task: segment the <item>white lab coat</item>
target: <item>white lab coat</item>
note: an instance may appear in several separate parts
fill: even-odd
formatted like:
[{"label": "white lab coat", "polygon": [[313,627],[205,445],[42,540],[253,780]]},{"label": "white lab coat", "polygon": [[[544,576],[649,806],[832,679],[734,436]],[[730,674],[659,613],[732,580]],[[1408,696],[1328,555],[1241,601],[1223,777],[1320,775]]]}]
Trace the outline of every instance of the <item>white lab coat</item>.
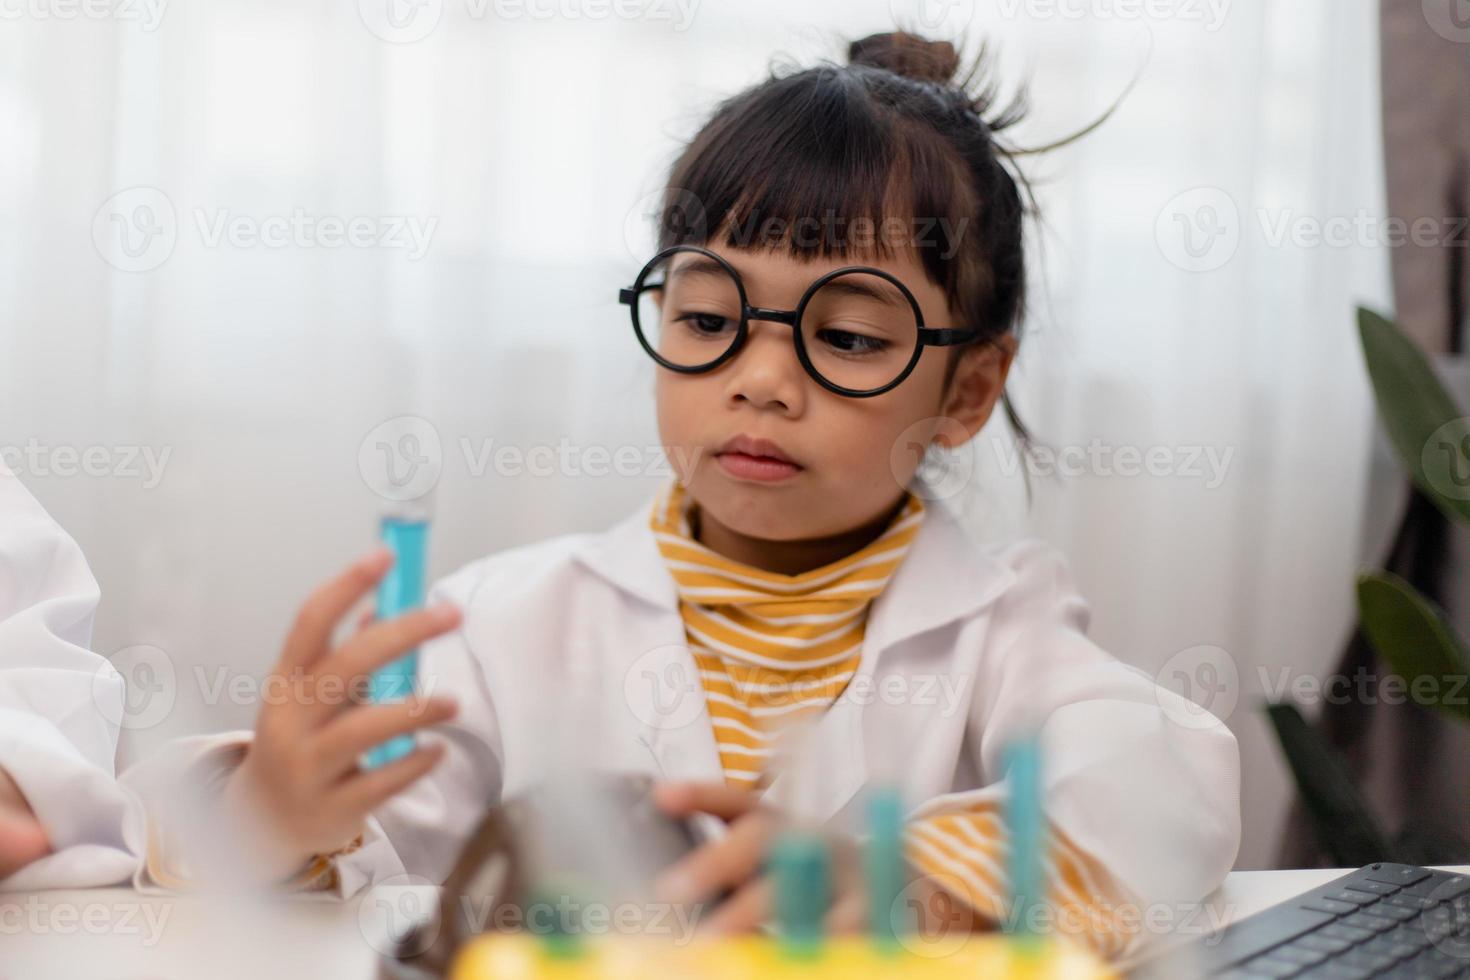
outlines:
[{"label": "white lab coat", "polygon": [[10,471],[0,465],[0,765],[18,785],[50,838],[52,853],[0,881],[0,891],[105,885],[127,880],[136,867],[141,813],[114,778],[114,763],[125,694],[124,680],[105,659],[88,650],[100,591],[78,546],[50,517]]},{"label": "white lab coat", "polygon": [[[1228,728],[1101,649],[1085,636],[1089,613],[1057,551],[1034,540],[990,550],[973,545],[947,505],[930,501],[927,517],[903,562],[870,612],[860,664],[847,692],[815,723],[792,769],[776,777],[766,799],[853,832],[861,832],[861,788],[880,782],[895,783],[917,814],[1003,798],[1002,753],[1009,740],[1039,724],[1043,743],[1045,808],[1051,822],[1107,867],[1140,903],[1189,903],[1202,898],[1223,880],[1237,853],[1240,832],[1238,748]],[[539,781],[555,767],[573,762],[673,779],[721,781],[722,769],[670,576],[651,536],[646,503],[606,533],[562,537],[488,556],[436,583],[428,601],[457,603],[465,612],[462,629],[422,647],[421,688],[459,699],[457,721],[425,736],[448,743],[447,756],[431,774],[373,814],[361,849],[336,859],[342,894],[406,873],[441,882],[487,807]],[[229,733],[196,742],[190,757],[249,735]]]}]

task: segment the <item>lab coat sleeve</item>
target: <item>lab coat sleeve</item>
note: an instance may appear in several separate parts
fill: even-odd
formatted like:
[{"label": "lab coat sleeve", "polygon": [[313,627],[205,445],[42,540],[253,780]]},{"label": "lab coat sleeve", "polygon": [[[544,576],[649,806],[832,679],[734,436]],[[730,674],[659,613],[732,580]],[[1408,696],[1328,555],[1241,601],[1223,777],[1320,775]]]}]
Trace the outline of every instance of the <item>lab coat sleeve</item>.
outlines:
[{"label": "lab coat sleeve", "polygon": [[114,765],[125,694],[124,680],[106,659],[88,650],[100,591],[77,544],[47,514],[13,474],[0,466],[0,764],[22,791],[50,840],[53,852],[0,881],[0,890],[100,886],[128,880],[138,860],[133,845],[142,816],[115,778]]},{"label": "lab coat sleeve", "polygon": [[[143,856],[133,876],[133,886],[142,893],[165,894],[189,891],[199,886],[201,877],[219,883],[247,873],[248,856],[241,850],[227,850],[239,842],[221,836],[221,822],[214,811],[221,791],[247,752],[254,733],[245,730],[183,737],[172,740],[148,758],[127,768],[118,779],[138,800],[146,815],[146,836],[138,848]],[[327,894],[336,890],[338,878],[334,858],[361,845],[360,835],[330,854],[315,855],[295,873],[277,884],[282,891]]]},{"label": "lab coat sleeve", "polygon": [[1135,930],[1142,914],[1184,916],[1222,881],[1236,857],[1240,834],[1238,749],[1234,737],[1220,720],[1100,649],[1086,635],[1089,613],[1060,554],[1045,544],[1028,540],[1008,548],[1004,556],[1017,578],[993,609],[992,631],[979,662],[966,742],[988,785],[931,800],[916,813],[911,842],[927,866],[961,874],[975,868],[989,873],[969,878],[973,889],[991,898],[1004,889],[1006,848],[1002,821],[1004,752],[1007,745],[1029,731],[1039,731],[1042,745],[1044,809],[1054,845],[1048,859],[1049,894],[1104,908],[1087,916],[1093,934],[1082,937],[1103,952],[1114,955],[1140,937],[1120,934],[1124,926],[1106,913],[1121,911]]},{"label": "lab coat sleeve", "polygon": [[[454,722],[417,735],[424,743],[443,742],[446,754],[430,773],[374,811],[361,834],[331,854],[316,855],[306,867],[279,886],[286,890],[348,897],[374,884],[440,883],[448,875],[462,847],[489,806],[499,798],[501,768],[495,713],[479,664],[460,632],[436,638],[420,647],[418,682],[422,694],[453,696],[460,708]],[[244,731],[177,739],[155,757],[128,770],[123,780],[146,804],[150,821],[149,847],[134,884],[146,891],[186,890],[192,884],[191,849],[209,845],[188,823],[192,815],[211,803],[249,749],[252,732]],[[428,605],[450,603],[463,606],[484,580],[481,566],[473,565],[434,585],[427,598]],[[180,807],[179,800],[192,800],[199,805]]]}]

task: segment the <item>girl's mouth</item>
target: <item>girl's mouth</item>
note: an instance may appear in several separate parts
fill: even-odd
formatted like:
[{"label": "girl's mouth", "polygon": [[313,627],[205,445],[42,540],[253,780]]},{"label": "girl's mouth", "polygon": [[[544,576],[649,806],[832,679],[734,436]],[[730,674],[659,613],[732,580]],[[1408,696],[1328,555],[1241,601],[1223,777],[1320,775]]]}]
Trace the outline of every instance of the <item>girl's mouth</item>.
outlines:
[{"label": "girl's mouth", "polygon": [[773,482],[788,479],[800,472],[801,467],[793,463],[763,456],[757,456],[734,452],[717,454],[716,459],[723,470],[734,478],[764,482]]},{"label": "girl's mouth", "polygon": [[768,440],[739,436],[730,440],[716,452],[715,457],[721,468],[729,475],[737,479],[769,483],[790,479],[800,472],[803,467],[790,458],[775,444]]}]

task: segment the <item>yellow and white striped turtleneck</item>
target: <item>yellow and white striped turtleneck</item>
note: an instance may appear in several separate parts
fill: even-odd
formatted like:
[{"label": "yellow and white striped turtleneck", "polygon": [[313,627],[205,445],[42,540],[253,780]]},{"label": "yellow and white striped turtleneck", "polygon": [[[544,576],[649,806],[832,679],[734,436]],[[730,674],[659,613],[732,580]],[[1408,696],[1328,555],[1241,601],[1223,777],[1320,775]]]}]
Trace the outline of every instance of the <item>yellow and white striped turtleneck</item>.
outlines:
[{"label": "yellow and white striped turtleneck", "polygon": [[923,501],[910,493],[885,530],[865,547],[839,560],[794,576],[757,569],[721,556],[693,538],[690,524],[698,518],[684,487],[674,480],[655,502],[650,521],[657,543],[676,584],[688,643],[700,675],[726,780],[732,786],[755,788],[778,747],[778,738],[788,726],[825,710],[841,695],[857,668],[869,609],[901,562],[925,517]]}]

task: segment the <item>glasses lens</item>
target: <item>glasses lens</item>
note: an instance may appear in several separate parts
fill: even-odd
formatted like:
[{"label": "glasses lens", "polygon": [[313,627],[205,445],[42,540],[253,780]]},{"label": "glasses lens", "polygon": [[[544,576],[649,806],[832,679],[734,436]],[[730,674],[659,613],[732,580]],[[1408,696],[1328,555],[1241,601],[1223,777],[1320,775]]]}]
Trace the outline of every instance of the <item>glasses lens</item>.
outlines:
[{"label": "glasses lens", "polygon": [[741,311],[740,293],[736,281],[726,269],[709,256],[697,252],[681,251],[663,258],[645,279],[645,290],[639,295],[638,326],[647,344],[669,363],[682,367],[698,367],[717,361],[736,341]]},{"label": "glasses lens", "polygon": [[801,327],[804,345],[813,367],[828,381],[843,388],[858,391],[871,391],[884,387],[899,377],[912,359],[918,342],[918,320],[913,305],[895,284],[879,276],[860,272],[842,274],[828,281],[812,296],[803,312]]}]

